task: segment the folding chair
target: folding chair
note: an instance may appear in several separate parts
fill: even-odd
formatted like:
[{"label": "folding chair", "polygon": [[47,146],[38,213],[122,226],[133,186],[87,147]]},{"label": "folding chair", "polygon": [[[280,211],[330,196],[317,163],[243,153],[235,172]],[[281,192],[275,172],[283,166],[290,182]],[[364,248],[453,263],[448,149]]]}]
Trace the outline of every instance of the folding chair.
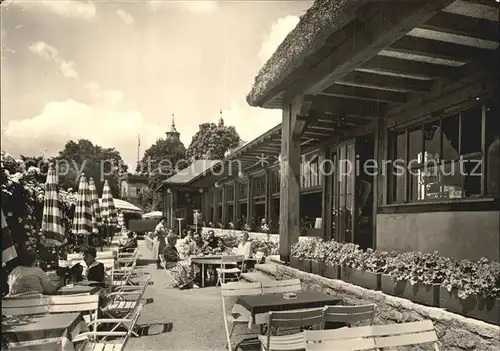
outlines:
[{"label": "folding chair", "polygon": [[273,281],[268,281],[262,282],[262,288],[263,294],[283,293],[290,292],[296,292],[302,290],[300,279],[287,279],[289,280]]},{"label": "folding chair", "polygon": [[82,312],[85,321],[87,325],[91,325],[93,321],[97,319],[99,306],[99,296],[97,295],[77,294],[79,295],[57,295],[47,296],[48,304],[48,313]]},{"label": "folding chair", "polygon": [[340,322],[347,323],[350,327],[352,322],[369,321],[369,325],[372,325],[376,310],[377,305],[373,304],[366,304],[368,305],[344,306],[338,305],[330,306],[325,306],[325,311],[324,322]]},{"label": "folding chair", "polygon": [[48,302],[46,298],[41,294],[29,294],[22,296],[8,297],[2,298],[2,315],[10,316],[27,315],[31,315],[44,314],[48,312]]},{"label": "folding chair", "polygon": [[[216,268],[217,276],[217,280],[216,287],[220,284],[226,283],[226,274],[234,275],[232,277],[227,279],[239,281],[241,272],[241,268],[237,268],[239,263],[243,264],[245,257],[243,256],[222,256],[221,259],[220,268]],[[237,266],[235,267],[227,268],[228,264],[230,266]]]},{"label": "folding chair", "polygon": [[377,350],[388,348],[426,344],[433,344],[434,350],[439,351],[438,338],[434,327],[432,321],[428,320],[416,322],[347,328],[343,328],[335,330],[304,331],[305,346],[307,351],[351,350],[351,351],[364,350]]},{"label": "folding chair", "polygon": [[[262,294],[261,283],[232,282],[230,283],[225,283],[221,284],[221,289],[222,309],[227,339],[226,347],[232,350],[231,343],[231,339],[236,325],[240,325],[244,324],[248,325],[251,323],[252,317],[250,312],[242,306],[237,304],[234,305],[230,314],[226,313],[226,297],[234,297],[256,295]],[[229,330],[228,323],[231,323],[231,330]]]},{"label": "folding chair", "polygon": [[263,350],[270,351],[277,350],[284,351],[282,350],[292,351],[305,349],[304,332],[302,332],[287,335],[277,336],[271,335],[273,329],[286,327],[289,328],[302,328],[312,326],[316,326],[321,327],[323,323],[324,308],[315,308],[311,309],[306,309],[277,312],[269,312],[267,334],[258,336],[260,342]]}]

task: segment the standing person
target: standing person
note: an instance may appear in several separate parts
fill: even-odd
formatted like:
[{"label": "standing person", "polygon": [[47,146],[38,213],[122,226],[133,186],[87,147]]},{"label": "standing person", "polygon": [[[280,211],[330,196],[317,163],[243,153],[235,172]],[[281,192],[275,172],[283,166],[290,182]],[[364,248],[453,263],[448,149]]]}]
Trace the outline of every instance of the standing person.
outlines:
[{"label": "standing person", "polygon": [[168,234],[167,225],[167,220],[164,216],[156,227],[154,233],[154,235],[155,241],[153,249],[154,257],[156,257],[157,263],[157,267],[158,269],[162,269],[161,265],[161,261],[159,255],[162,254],[166,245],[165,239]]},{"label": "standing person", "polygon": [[26,252],[21,258],[21,265],[13,269],[8,277],[9,293],[10,296],[18,296],[20,295],[37,293],[44,294],[53,294],[58,290],[59,286],[51,282],[49,277],[41,268],[37,267],[37,257],[35,253],[31,252]]}]

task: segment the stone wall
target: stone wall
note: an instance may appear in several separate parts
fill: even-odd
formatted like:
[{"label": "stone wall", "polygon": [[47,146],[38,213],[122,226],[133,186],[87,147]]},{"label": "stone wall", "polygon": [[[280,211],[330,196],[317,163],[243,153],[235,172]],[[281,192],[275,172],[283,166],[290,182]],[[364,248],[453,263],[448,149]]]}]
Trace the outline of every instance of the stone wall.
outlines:
[{"label": "stone wall", "polygon": [[[373,324],[382,324],[408,322],[426,319],[430,319],[434,322],[441,345],[441,350],[445,351],[452,350],[474,350],[487,351],[500,350],[500,327],[451,313],[439,308],[428,307],[414,303],[408,300],[387,295],[381,292],[366,289],[338,280],[327,279],[313,274],[307,273],[282,265],[277,265],[276,279],[281,280],[286,279],[299,278],[302,282],[304,289],[327,292],[332,295],[336,295],[343,300],[346,305],[354,305],[374,303],[378,306],[377,314]],[[424,350],[433,348],[417,347],[411,347],[410,350]],[[271,275],[272,272],[265,272]]]}]

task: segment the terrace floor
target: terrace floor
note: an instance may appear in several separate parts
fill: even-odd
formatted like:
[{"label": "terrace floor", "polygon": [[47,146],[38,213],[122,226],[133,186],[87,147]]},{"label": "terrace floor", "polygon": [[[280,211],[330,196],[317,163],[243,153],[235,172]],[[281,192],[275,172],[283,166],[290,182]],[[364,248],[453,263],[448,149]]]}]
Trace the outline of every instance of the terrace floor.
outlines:
[{"label": "terrace floor", "polygon": [[[150,329],[150,334],[154,334],[129,339],[126,349],[135,351],[150,350],[166,350],[173,351],[190,350],[194,351],[207,350],[225,351],[225,334],[221,301],[220,288],[211,287],[187,290],[181,290],[166,288],[168,281],[166,274],[163,270],[157,270],[156,265],[152,264],[143,269],[152,274],[153,285],[148,286],[146,293],[146,298],[153,298],[153,302],[145,305],[138,324],[142,326],[172,322],[173,326],[172,330],[168,332],[163,332],[159,324]],[[243,333],[251,332],[246,326],[236,326],[234,339],[237,343],[244,337]],[[143,241],[139,241],[140,245],[140,254],[147,258],[150,254]]]}]

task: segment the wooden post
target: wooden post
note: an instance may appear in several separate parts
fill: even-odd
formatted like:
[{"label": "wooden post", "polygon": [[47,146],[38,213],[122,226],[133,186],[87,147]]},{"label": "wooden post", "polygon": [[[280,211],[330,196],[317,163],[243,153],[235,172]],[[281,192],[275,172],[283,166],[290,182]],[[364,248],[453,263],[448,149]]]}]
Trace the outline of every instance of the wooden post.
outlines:
[{"label": "wooden post", "polygon": [[238,219],[239,221],[241,216],[240,209],[239,195],[240,187],[240,183],[237,181],[235,181],[234,186],[234,205],[233,210],[234,216],[233,220],[234,224]]},{"label": "wooden post", "polygon": [[266,174],[266,216],[267,224],[271,223],[269,222],[275,220],[275,218],[273,218],[274,208],[274,202],[272,196],[272,182],[273,178],[272,174],[272,170],[267,169]]},{"label": "wooden post", "polygon": [[280,259],[285,262],[290,262],[291,246],[298,242],[299,235],[300,213],[300,167],[301,163],[300,152],[300,139],[306,126],[303,118],[296,117],[307,117],[311,105],[304,102],[301,96],[283,106],[281,152],[281,163],[280,161],[281,173],[280,206]]},{"label": "wooden post", "polygon": [[214,188],[213,195],[212,203],[213,203],[212,222],[215,225],[217,221],[218,206],[217,195],[217,188]]},{"label": "wooden post", "polygon": [[322,151],[322,161],[318,170],[320,174],[319,176],[322,182],[322,232],[324,240],[331,240],[332,216],[332,187],[331,176],[332,172],[331,165],[331,157],[329,147],[325,147]]},{"label": "wooden post", "polygon": [[221,189],[222,195],[222,211],[221,222],[225,227],[227,224],[227,194],[226,187],[222,187],[222,191]]},{"label": "wooden post", "polygon": [[252,183],[252,179],[250,176],[246,179],[248,179],[247,186],[247,221],[249,221],[253,220],[253,195],[252,190],[253,188]]}]

